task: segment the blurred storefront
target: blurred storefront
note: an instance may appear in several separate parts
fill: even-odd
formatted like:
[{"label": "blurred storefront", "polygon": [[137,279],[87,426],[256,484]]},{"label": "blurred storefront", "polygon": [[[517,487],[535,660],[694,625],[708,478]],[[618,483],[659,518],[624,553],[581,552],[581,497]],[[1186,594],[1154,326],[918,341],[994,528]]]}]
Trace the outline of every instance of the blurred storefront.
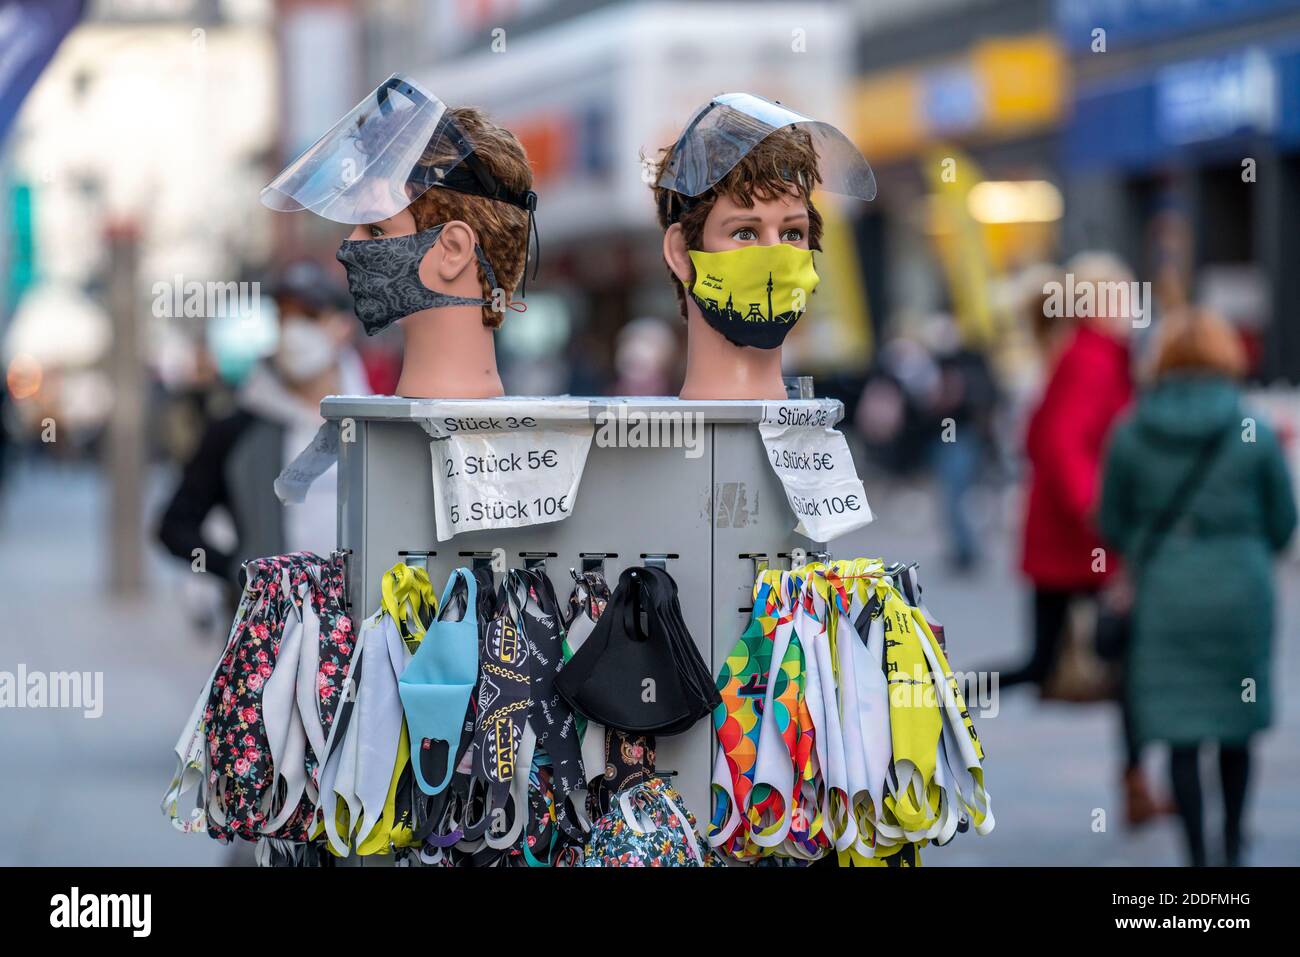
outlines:
[{"label": "blurred storefront", "polygon": [[[1056,256],[1062,206],[1057,141],[1067,99],[1067,62],[1050,28],[1051,4],[1038,0],[991,3],[980,0],[889,0],[873,7],[856,51],[861,75],[853,92],[854,137],[877,169],[881,195],[858,227],[876,336],[914,330],[939,313],[953,315],[971,345],[1008,347],[1018,340],[1008,320],[1008,279],[1026,266]],[[945,29],[919,28],[942,15]]]},{"label": "blurred storefront", "polygon": [[[6,223],[0,293],[0,355],[15,402],[8,421],[15,433],[31,438],[49,415],[71,441],[39,443],[48,452],[68,455],[95,441],[127,388],[179,390],[198,374],[208,316],[161,315],[151,308],[160,288],[241,280],[268,258],[271,243],[255,198],[264,178],[260,164],[275,127],[274,54],[268,22],[270,3],[233,0],[100,0],[85,4],[85,19],[68,35],[15,116],[0,175],[0,215]],[[148,402],[149,437],[170,450],[169,430],[152,427],[161,402]],[[111,308],[116,282],[130,290],[121,309]],[[129,275],[113,257],[114,244],[128,249]],[[139,327],[138,348],[121,346],[122,366],[115,351]]]},{"label": "blurred storefront", "polygon": [[1076,80],[1072,117],[1064,133],[1062,156],[1067,175],[1066,244],[1072,249],[1104,245],[1119,250],[1154,284],[1157,309],[1186,298],[1220,311],[1241,328],[1252,346],[1256,373],[1262,381],[1300,381],[1300,332],[1290,314],[1300,296],[1300,276],[1291,262],[1300,239],[1300,4],[1289,0],[1063,0],[1058,5],[1058,36],[1070,52]]}]

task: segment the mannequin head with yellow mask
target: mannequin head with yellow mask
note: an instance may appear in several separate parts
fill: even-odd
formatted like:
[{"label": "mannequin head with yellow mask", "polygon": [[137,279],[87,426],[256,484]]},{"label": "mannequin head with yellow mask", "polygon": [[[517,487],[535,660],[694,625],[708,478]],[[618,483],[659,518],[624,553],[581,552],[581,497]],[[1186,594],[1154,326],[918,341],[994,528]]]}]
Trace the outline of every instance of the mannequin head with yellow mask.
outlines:
[{"label": "mannequin head with yellow mask", "polygon": [[867,161],[837,129],[750,94],[721,94],[697,111],[675,144],[662,150],[655,172],[654,190],[659,221],[664,230],[663,253],[688,330],[687,370],[680,396],[685,399],[784,399],[780,345],[807,308],[818,283],[812,252],[821,248],[822,220],[811,195],[820,188],[868,200],[875,196],[875,181]]}]

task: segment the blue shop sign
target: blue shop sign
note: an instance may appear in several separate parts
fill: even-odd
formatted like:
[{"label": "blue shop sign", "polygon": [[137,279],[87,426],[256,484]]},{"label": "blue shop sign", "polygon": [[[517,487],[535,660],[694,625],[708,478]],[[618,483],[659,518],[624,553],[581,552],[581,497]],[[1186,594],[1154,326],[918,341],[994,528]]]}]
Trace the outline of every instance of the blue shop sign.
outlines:
[{"label": "blue shop sign", "polygon": [[1094,30],[1104,30],[1108,51],[1162,40],[1195,32],[1217,29],[1254,18],[1300,9],[1300,0],[1056,0],[1056,18],[1058,30],[1064,45],[1070,50],[1085,51],[1092,48]]},{"label": "blue shop sign", "polygon": [[1160,70],[1155,83],[1157,133],[1161,142],[1174,146],[1214,140],[1245,133],[1272,134],[1276,131],[1279,93],[1275,66],[1270,56],[1261,50],[1250,50],[1221,58],[1180,63]]},{"label": "blue shop sign", "polygon": [[1300,47],[1283,50],[1255,47],[1208,58],[1202,58],[1113,79],[1077,91],[1072,120],[1064,132],[1064,164],[1073,168],[1122,166],[1136,168],[1150,167],[1183,153],[1225,148],[1263,136],[1286,146],[1300,146]]},{"label": "blue shop sign", "polygon": [[973,129],[983,120],[985,107],[982,90],[972,70],[965,63],[926,71],[921,78],[921,105],[927,128],[936,136],[952,135]]}]

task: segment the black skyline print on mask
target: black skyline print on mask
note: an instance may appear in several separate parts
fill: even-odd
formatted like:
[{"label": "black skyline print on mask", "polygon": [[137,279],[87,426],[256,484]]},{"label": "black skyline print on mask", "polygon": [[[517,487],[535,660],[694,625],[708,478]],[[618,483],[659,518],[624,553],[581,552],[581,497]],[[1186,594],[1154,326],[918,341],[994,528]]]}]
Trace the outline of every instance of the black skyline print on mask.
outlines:
[{"label": "black skyline print on mask", "polygon": [[766,285],[767,295],[766,312],[760,303],[749,303],[747,310],[743,313],[734,307],[733,297],[729,295],[726,302],[719,305],[715,299],[701,297],[692,290],[690,294],[709,325],[735,346],[768,349],[780,347],[792,327],[802,316],[804,312],[773,313],[772,292],[774,285],[773,275],[770,271]]}]

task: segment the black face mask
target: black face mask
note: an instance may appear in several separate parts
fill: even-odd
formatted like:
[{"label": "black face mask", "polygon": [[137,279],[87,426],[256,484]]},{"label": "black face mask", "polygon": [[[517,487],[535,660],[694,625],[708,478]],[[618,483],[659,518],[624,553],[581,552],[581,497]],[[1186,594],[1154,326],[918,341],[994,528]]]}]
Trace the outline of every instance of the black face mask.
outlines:
[{"label": "black face mask", "polygon": [[580,713],[610,728],[646,734],[675,734],[686,730],[722,702],[681,615],[675,583],[665,570],[635,566],[624,571],[609,603],[586,642],[561,671],[555,685],[563,697]]},{"label": "black face mask", "polygon": [[[420,263],[434,244],[445,225],[441,224],[411,235],[367,240],[344,240],[335,256],[346,268],[348,285],[354,301],[355,312],[368,335],[374,335],[397,320],[423,310],[454,305],[482,306],[491,304],[490,300],[449,295],[429,289],[419,277]],[[491,288],[498,288],[493,270],[481,248],[476,243],[475,254]]]}]

